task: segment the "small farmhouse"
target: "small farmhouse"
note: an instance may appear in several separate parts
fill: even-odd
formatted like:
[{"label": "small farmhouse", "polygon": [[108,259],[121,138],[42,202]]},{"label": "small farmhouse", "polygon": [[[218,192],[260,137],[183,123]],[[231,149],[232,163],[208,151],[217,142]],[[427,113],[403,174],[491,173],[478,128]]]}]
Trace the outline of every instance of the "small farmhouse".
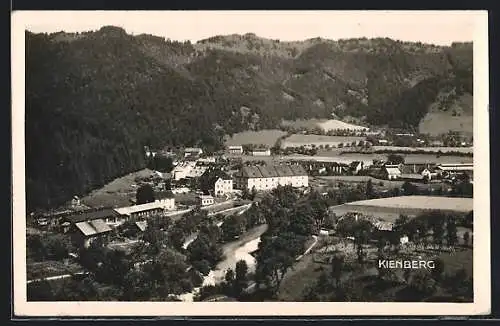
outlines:
[{"label": "small farmhouse", "polygon": [[401,177],[400,165],[384,165],[382,168],[382,175],[385,179],[390,180],[394,180],[402,178]]},{"label": "small farmhouse", "polygon": [[201,195],[197,197],[197,201],[199,205],[203,206],[207,206],[212,205],[215,203],[214,197],[209,195]]},{"label": "small farmhouse", "polygon": [[349,169],[352,174],[357,175],[364,167],[364,163],[360,161],[354,161],[349,165]]},{"label": "small farmhouse", "polygon": [[233,146],[228,146],[228,152],[231,154],[235,154],[239,155],[243,154],[243,147],[240,145],[235,145]]},{"label": "small farmhouse", "polygon": [[185,157],[195,157],[200,155],[204,152],[203,151],[201,148],[197,148],[187,147],[189,148],[185,148],[184,151]]},{"label": "small farmhouse", "polygon": [[271,152],[269,148],[257,148],[252,151],[252,155],[255,156],[270,156],[271,154]]},{"label": "small farmhouse", "polygon": [[153,202],[125,207],[117,208],[115,210],[122,218],[120,224],[124,221],[132,218],[137,219],[145,219],[151,216],[158,215],[162,215],[166,213],[166,211],[173,210],[175,207],[175,199],[173,195],[169,198],[165,198],[157,200]]},{"label": "small farmhouse", "polygon": [[121,220],[120,215],[111,208],[107,208],[103,209],[94,209],[85,211],[65,217],[63,224],[65,232],[70,232],[74,241],[80,246],[87,247],[91,244],[91,242],[98,238],[105,238],[112,230],[111,226],[109,225]]}]

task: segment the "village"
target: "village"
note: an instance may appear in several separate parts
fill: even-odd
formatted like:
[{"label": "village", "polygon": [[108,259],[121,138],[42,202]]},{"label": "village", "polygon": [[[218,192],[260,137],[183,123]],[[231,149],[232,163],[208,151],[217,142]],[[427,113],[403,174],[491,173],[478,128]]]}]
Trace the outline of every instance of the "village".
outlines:
[{"label": "village", "polygon": [[[337,200],[338,204],[328,207],[327,214],[338,222],[316,225],[310,236],[314,239],[300,256],[305,258],[308,254],[321,255],[332,248],[323,241],[337,233],[338,223],[344,218],[353,217],[368,221],[377,232],[390,232],[396,228],[400,215],[417,216],[432,208],[463,216],[472,210],[473,163],[469,161],[441,162],[439,154],[433,162],[428,159],[419,162],[414,159],[405,160],[405,155],[392,153],[385,155],[385,159],[365,159],[349,161],[340,155],[327,157],[287,155],[265,146],[228,145],[224,150],[216,153],[204,153],[203,148],[189,148],[153,151],[146,147],[144,153],[149,169],[129,182],[130,191],[120,193],[121,201],[105,201],[98,204],[75,195],[65,208],[53,211],[32,213],[27,219],[28,235],[36,236],[43,233],[60,234],[69,239],[73,249],[65,263],[56,268],[52,262],[38,262],[28,265],[28,283],[61,279],[87,272],[78,265],[80,250],[88,250],[96,243],[118,250],[128,251],[142,241],[151,221],[162,220],[160,230],[169,236],[173,232],[167,228],[202,214],[218,227],[228,230],[229,223],[253,209],[263,200],[278,189],[293,189],[299,196],[310,196],[313,192],[330,199],[343,192],[365,193],[369,195]],[[239,231],[232,232],[227,241],[244,241],[246,232],[253,235],[242,245],[249,250],[236,255],[239,249],[225,254],[225,260],[214,265],[210,273],[205,275],[201,286],[215,286],[223,281],[227,268],[232,269],[240,257],[244,257],[250,267],[255,268],[255,254],[263,229],[254,234],[252,229],[243,228]],[[195,241],[199,232],[195,228],[182,237],[180,245],[185,250]],[[444,200],[450,197],[467,201],[464,209],[447,208]],[[399,198],[419,204],[411,209],[408,204],[392,206],[390,200]],[[399,245],[411,244],[408,234],[400,234]],[[372,198],[386,199],[383,205],[362,202]],[[181,300],[193,301],[194,291],[182,296]],[[254,227],[267,226],[264,215]],[[427,207],[426,203],[440,197],[436,204]],[[410,200],[415,194],[423,200]],[[467,237],[467,242],[472,241],[472,231]],[[348,254],[348,246],[340,250]],[[465,230],[458,235],[463,238]],[[107,195],[112,197],[111,191],[107,191]]]}]

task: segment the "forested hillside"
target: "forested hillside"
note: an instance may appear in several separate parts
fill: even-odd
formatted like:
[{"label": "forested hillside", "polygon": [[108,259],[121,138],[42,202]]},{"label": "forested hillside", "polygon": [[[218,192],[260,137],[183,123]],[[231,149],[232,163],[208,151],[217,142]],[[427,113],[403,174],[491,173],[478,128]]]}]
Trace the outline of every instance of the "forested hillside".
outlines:
[{"label": "forested hillside", "polygon": [[363,39],[336,41],[317,39],[289,43],[259,38],[251,34],[243,35],[219,36],[193,44],[177,42],[150,35],[130,36],[123,29],[107,26],[98,31],[75,34],[58,33],[49,35],[26,33],[26,121],[27,199],[30,208],[54,206],[65,201],[75,194],[82,194],[114,178],[144,166],[143,146],[186,146],[201,145],[213,150],[221,147],[223,135],[245,130],[275,127],[283,119],[314,118],[353,116],[375,125],[385,124],[415,128],[429,110],[471,115],[471,108],[456,109],[464,95],[472,95],[472,44],[456,44],[451,47],[437,47],[423,44],[399,42],[387,39]]}]

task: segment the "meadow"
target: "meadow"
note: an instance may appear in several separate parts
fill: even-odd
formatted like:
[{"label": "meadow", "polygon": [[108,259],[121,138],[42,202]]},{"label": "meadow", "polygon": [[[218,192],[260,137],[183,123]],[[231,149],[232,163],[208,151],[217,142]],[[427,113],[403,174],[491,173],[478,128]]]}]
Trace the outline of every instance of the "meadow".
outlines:
[{"label": "meadow", "polygon": [[363,137],[349,136],[333,136],[302,134],[294,134],[284,139],[281,143],[281,148],[293,147],[297,147],[309,145],[315,145],[316,147],[323,146],[327,145],[333,147],[337,147],[339,143],[343,143],[343,144],[355,142],[357,144],[361,141],[363,141],[367,138]]},{"label": "meadow", "polygon": [[356,212],[368,215],[375,215],[389,222],[393,222],[398,218],[401,213],[410,216],[415,216],[429,210],[438,210],[448,212],[468,213],[473,210],[473,198],[457,198],[437,196],[400,196],[386,198],[358,201],[336,206],[330,207],[330,212],[340,215],[350,212]]},{"label": "meadow", "polygon": [[134,198],[137,190],[136,183],[136,178],[146,178],[152,175],[153,171],[148,169],[137,171],[114,180],[100,188],[93,191],[81,199],[83,204],[93,207],[121,207],[130,205],[130,199]]},{"label": "meadow", "polygon": [[369,128],[361,126],[334,119],[308,119],[306,120],[297,120],[295,121],[285,120],[282,122],[282,126],[291,127],[310,130],[314,129],[319,128],[325,131],[342,129],[357,130],[363,130]]},{"label": "meadow", "polygon": [[[433,135],[438,135],[444,133],[446,133],[450,130],[460,131],[461,132],[472,135],[473,129],[473,115],[455,116],[451,116],[450,114],[437,112],[433,112],[427,114],[421,121],[419,125],[419,132],[428,134]],[[447,123],[443,123],[444,120]]]}]

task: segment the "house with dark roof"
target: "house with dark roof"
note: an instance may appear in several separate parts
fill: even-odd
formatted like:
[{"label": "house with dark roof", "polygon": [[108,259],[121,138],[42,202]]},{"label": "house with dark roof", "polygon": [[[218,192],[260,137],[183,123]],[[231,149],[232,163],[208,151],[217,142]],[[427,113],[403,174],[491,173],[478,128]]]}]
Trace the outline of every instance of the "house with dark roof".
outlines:
[{"label": "house with dark roof", "polygon": [[435,164],[427,163],[412,163],[406,164],[400,166],[401,175],[401,179],[412,180],[422,181],[426,180],[430,180],[437,177],[437,173],[435,169]]},{"label": "house with dark roof", "polygon": [[88,247],[92,241],[98,238],[106,238],[112,230],[112,227],[108,224],[116,223],[121,217],[116,211],[110,208],[104,208],[102,209],[94,209],[81,212],[65,217],[63,225],[64,231],[71,232],[74,241],[79,245],[84,247]]},{"label": "house with dark roof", "polygon": [[120,222],[115,222],[115,226],[122,224],[125,220],[134,219],[145,219],[152,216],[159,215],[165,215],[167,212],[175,209],[175,199],[173,195],[164,195],[163,197],[152,202],[124,207],[116,208],[115,211],[119,214],[120,218]]},{"label": "house with dark roof", "polygon": [[364,166],[364,163],[361,161],[354,161],[349,164],[349,169],[352,174],[356,175],[360,172],[359,171],[363,170]]},{"label": "house with dark roof", "polygon": [[235,174],[235,189],[246,189],[250,190],[254,188],[258,191],[275,189],[279,185],[283,186],[290,185],[297,188],[308,187],[308,174],[301,164],[282,164],[280,165],[271,165],[245,166]]},{"label": "house with dark roof", "polygon": [[205,193],[211,193],[215,196],[223,196],[229,194],[233,192],[233,181],[231,177],[225,172],[219,169],[209,169],[200,177],[201,186],[201,190]]}]

